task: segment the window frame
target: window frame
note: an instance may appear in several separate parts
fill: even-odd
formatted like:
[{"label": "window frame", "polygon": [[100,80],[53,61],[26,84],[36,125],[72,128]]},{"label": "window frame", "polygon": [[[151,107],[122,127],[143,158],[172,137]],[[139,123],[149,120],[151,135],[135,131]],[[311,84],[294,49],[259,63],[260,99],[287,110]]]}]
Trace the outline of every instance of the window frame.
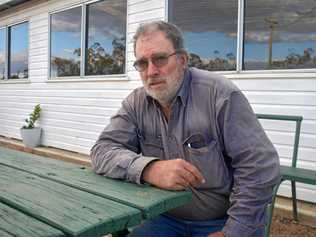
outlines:
[{"label": "window frame", "polygon": [[[86,15],[87,9],[87,5],[102,1],[104,0],[93,0],[82,3],[75,4],[70,6],[61,8],[57,10],[51,11],[48,14],[48,57],[48,69],[47,74],[48,82],[53,82],[72,81],[76,82],[85,81],[99,81],[104,79],[108,81],[109,79],[114,80],[128,80],[127,72],[128,68],[128,44],[127,40],[128,34],[128,5],[126,2],[126,11],[125,34],[125,68],[124,73],[119,74],[97,75],[85,75],[86,65],[85,66],[86,54],[87,36],[87,32],[86,25],[87,19]],[[81,16],[82,14],[81,23],[81,53],[80,72],[80,76],[74,76],[52,77],[51,74],[51,16],[56,13],[62,12],[77,7],[81,7]]]},{"label": "window frame", "polygon": [[[30,31],[29,22],[31,22],[27,19],[24,19],[19,21],[1,26],[0,27],[1,31],[3,28],[5,31],[5,45],[4,49],[5,53],[5,61],[4,59],[5,65],[5,77],[4,79],[0,79],[0,83],[4,83],[23,82],[29,82],[30,80],[30,62],[30,35]],[[26,78],[19,78],[17,79],[9,78],[9,70],[10,60],[9,56],[11,41],[10,43],[9,29],[13,26],[17,25],[27,23],[27,29],[28,45],[27,49],[28,69],[28,77]]]},{"label": "window frame", "polygon": [[[298,75],[294,75],[295,80],[301,75],[303,79],[307,76],[312,78],[316,77],[310,73],[316,74],[316,68],[292,69],[279,69],[263,70],[265,69],[257,70],[247,70],[243,69],[243,60],[244,54],[243,56],[244,40],[244,26],[245,0],[237,0],[238,7],[237,24],[237,34],[236,57],[236,69],[231,71],[213,71],[220,74],[227,75],[233,79],[241,78],[248,79],[253,78],[253,75],[256,74],[262,75],[262,78],[272,77],[276,74],[280,74],[275,78],[288,78],[290,73],[292,78],[294,73],[298,73]],[[165,0],[165,17],[166,21],[169,21],[169,14],[171,10],[169,2],[173,0]],[[240,76],[233,76],[237,74]]]},{"label": "window frame", "polygon": [[4,70],[5,68],[4,74],[4,78],[0,80],[0,81],[4,82],[2,81],[8,80],[8,54],[7,50],[8,42],[8,31],[7,26],[2,26],[1,28],[0,26],[0,30],[4,30]]}]

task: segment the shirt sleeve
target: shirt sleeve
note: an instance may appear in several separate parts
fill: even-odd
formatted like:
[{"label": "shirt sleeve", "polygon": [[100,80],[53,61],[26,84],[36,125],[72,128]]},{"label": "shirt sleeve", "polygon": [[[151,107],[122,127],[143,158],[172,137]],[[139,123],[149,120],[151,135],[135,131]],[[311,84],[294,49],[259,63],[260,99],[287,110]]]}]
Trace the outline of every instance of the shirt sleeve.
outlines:
[{"label": "shirt sleeve", "polygon": [[230,158],[233,178],[233,185],[230,197],[230,207],[228,211],[229,218],[223,229],[225,237],[240,237],[238,236],[248,237],[255,236],[255,232],[263,232],[266,222],[265,210],[267,205],[271,200],[274,185],[280,181],[279,157],[274,147],[262,128],[244,95],[239,91],[234,91],[223,101],[217,118],[222,135],[222,141],[224,145],[224,155]]},{"label": "shirt sleeve", "polygon": [[90,154],[92,169],[97,173],[111,178],[120,179],[139,184],[141,183],[141,175],[144,168],[151,162],[159,159],[156,157],[152,157],[142,156],[140,153],[140,146],[137,132],[138,130],[135,115],[132,107],[128,101],[129,98],[123,101],[122,106],[118,112],[112,117],[109,125],[105,128],[92,148]]}]

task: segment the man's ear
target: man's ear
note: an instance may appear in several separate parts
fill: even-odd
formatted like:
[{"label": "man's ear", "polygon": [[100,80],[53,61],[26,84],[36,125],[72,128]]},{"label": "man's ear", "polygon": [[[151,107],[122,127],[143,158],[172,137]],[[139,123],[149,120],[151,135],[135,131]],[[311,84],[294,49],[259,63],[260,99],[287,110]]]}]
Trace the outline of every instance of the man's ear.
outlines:
[{"label": "man's ear", "polygon": [[183,66],[184,69],[186,69],[188,64],[188,56],[187,52],[183,51],[185,52],[181,52],[180,61]]}]

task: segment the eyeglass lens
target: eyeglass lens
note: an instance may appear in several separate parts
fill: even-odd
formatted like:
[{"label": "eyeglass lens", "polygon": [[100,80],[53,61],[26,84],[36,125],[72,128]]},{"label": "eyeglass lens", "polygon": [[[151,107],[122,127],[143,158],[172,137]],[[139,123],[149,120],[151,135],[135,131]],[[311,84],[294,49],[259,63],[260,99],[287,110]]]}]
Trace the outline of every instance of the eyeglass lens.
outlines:
[{"label": "eyeglass lens", "polygon": [[173,53],[169,55],[164,53],[158,53],[160,54],[156,54],[152,55],[150,59],[146,59],[145,58],[135,61],[134,66],[138,71],[143,71],[147,69],[149,64],[149,60],[153,63],[152,64],[156,66],[157,67],[161,67],[165,66],[168,62],[169,57],[177,53]]}]

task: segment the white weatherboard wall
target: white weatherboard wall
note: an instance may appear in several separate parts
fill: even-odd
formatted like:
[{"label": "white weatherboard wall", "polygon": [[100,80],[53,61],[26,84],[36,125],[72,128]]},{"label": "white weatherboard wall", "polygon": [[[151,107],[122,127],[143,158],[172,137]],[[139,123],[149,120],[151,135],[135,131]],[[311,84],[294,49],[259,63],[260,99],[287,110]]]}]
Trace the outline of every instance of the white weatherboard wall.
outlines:
[{"label": "white weatherboard wall", "polygon": [[[43,145],[65,149],[88,154],[91,147],[104,127],[109,121],[110,116],[116,112],[123,98],[127,96],[133,89],[141,85],[138,74],[132,66],[134,60],[132,39],[137,27],[140,23],[153,20],[166,19],[166,2],[154,0],[128,0],[127,17],[127,75],[106,76],[99,78],[86,77],[82,79],[52,81],[48,81],[49,12],[60,10],[87,1],[59,0],[51,1],[31,1],[0,13],[0,27],[20,22],[24,20],[29,21],[29,80],[19,81],[0,82],[0,135],[20,139],[19,128],[23,125],[25,117],[29,114],[35,104],[40,103],[43,110],[40,125],[43,129]],[[245,94],[249,100],[255,112],[294,115],[302,115],[304,119],[302,125],[301,138],[299,151],[298,166],[316,170],[316,73],[296,73],[289,71],[281,73],[277,72],[259,73],[250,72],[242,73],[225,73]],[[280,154],[281,164],[289,164],[292,150],[294,125],[286,122],[261,121],[263,126]],[[298,198],[316,203],[316,188],[311,186],[298,184]],[[289,185],[285,184],[280,187],[280,194],[289,196]]]}]

